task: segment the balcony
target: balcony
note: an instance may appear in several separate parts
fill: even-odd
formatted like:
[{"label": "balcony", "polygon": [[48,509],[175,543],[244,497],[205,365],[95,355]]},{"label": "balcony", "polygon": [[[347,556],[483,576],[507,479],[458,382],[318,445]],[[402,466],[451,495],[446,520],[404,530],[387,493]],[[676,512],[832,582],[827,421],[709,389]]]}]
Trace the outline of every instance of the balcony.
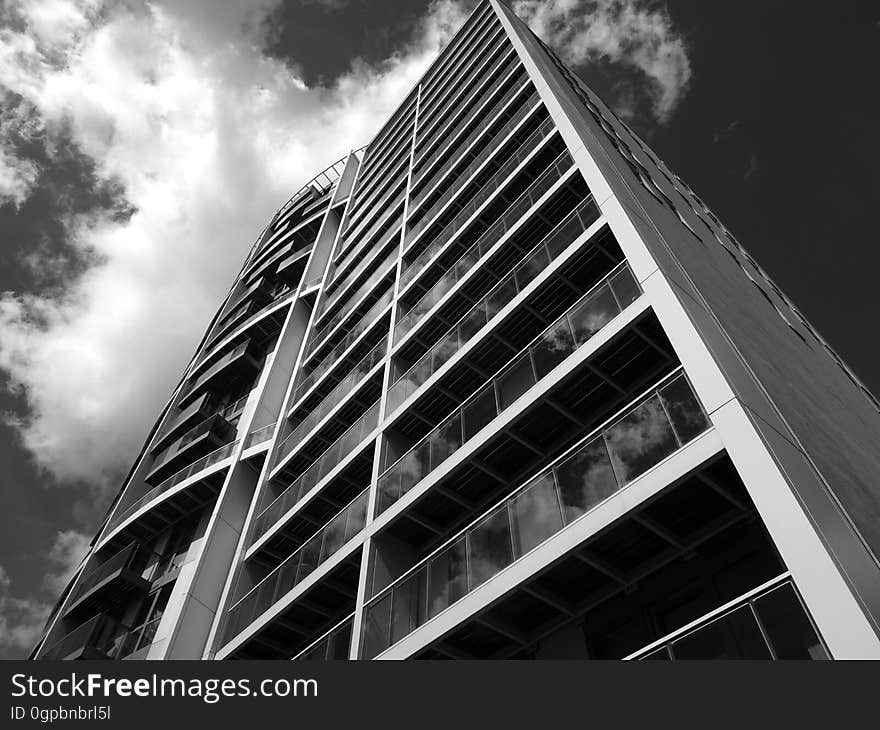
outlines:
[{"label": "balcony", "polygon": [[346,544],[361,532],[365,524],[368,493],[366,489],[339,512],[307,541],[230,608],[224,632],[224,640],[228,641],[254,620],[264,613],[338,552]]},{"label": "balcony", "polygon": [[180,469],[183,464],[191,463],[208,453],[228,443],[234,439],[236,430],[234,426],[227,421],[219,414],[215,414],[187,432],[176,442],[168,447],[166,457],[158,464],[154,466],[145,478],[146,482],[154,485],[170,474]]},{"label": "balcony", "polygon": [[205,392],[186,407],[169,417],[167,423],[154,440],[151,451],[154,455],[158,453],[170,444],[172,440],[183,432],[193,427],[213,415],[217,410],[216,398],[211,392]]},{"label": "balcony", "polygon": [[641,290],[624,262],[572,305],[566,313],[551,325],[485,385],[472,395],[448,417],[384,472],[378,481],[378,514],[384,511],[450,457],[512,403],[550,372],[573,352],[584,345],[640,295]]},{"label": "balcony", "polygon": [[281,258],[275,274],[279,279],[287,284],[292,290],[298,287],[313,248],[309,247],[296,251],[294,251]]},{"label": "balcony", "polygon": [[118,621],[104,614],[99,614],[72,631],[40,655],[38,659],[51,661],[85,659],[112,659],[117,657],[122,640],[128,629]]},{"label": "balcony", "polygon": [[146,593],[150,586],[150,580],[144,575],[149,554],[133,542],[81,577],[70,597],[65,611],[66,615],[102,612],[128,602],[132,593]]},{"label": "balcony", "polygon": [[611,421],[597,429],[554,464],[523,484],[404,574],[370,601],[365,610],[365,657],[372,658],[424,624],[567,527],[708,429],[709,421],[684,376],[679,373],[658,385]]},{"label": "balcony", "polygon": [[194,379],[190,378],[182,387],[177,404],[181,407],[191,402],[199,395],[210,389],[217,390],[221,388],[223,384],[243,376],[252,375],[260,368],[260,361],[262,354],[256,344],[250,340],[245,340],[228,352],[221,356],[200,375]]},{"label": "balcony", "polygon": [[[129,530],[113,536],[113,543],[133,538],[146,539],[154,536],[167,527],[168,524],[193,509],[206,503],[218,493],[223,480],[212,473],[187,490],[187,494],[178,505],[172,496],[143,515],[141,520]],[[144,507],[189,478],[222,462],[233,454],[238,444],[237,441],[225,445],[206,455],[169,477],[157,486],[149,490],[127,506],[118,508],[108,524],[107,533],[110,533]]]},{"label": "balcony", "polygon": [[[291,510],[340,465],[351,454],[356,453],[359,448],[378,426],[379,402],[376,402],[367,412],[332,444],[271,503],[256,517],[253,541],[257,540],[277,523],[285,514]],[[275,466],[283,460],[284,456],[275,456]],[[282,453],[279,447],[278,454]]]},{"label": "balcony", "polygon": [[345,660],[349,658],[353,620],[353,615],[344,620],[313,644],[295,656],[292,660],[299,661],[303,660],[322,661]]}]

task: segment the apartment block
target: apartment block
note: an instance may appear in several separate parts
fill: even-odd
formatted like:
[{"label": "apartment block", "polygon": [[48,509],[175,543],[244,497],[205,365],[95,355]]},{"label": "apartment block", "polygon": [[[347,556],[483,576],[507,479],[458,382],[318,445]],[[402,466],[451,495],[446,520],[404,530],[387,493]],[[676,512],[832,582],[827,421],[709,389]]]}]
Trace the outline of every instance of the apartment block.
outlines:
[{"label": "apartment block", "polygon": [[321,172],[290,199],[262,231],[144,445],[75,578],[61,597],[32,656],[39,659],[755,659],[880,658],[880,404],[701,199],[501,1],[483,0],[370,143]]}]

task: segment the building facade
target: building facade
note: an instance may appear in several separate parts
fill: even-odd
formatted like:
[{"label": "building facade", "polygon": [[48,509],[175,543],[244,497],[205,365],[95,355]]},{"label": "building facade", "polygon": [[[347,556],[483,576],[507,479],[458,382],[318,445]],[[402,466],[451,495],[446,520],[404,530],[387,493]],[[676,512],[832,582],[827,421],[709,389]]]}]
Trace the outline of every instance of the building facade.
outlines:
[{"label": "building facade", "polygon": [[32,656],[39,658],[371,659],[376,658],[880,658],[880,405],[703,202],[500,1],[484,0],[369,145],[348,155],[304,186],[263,230],[155,426],[75,578],[61,597]]}]

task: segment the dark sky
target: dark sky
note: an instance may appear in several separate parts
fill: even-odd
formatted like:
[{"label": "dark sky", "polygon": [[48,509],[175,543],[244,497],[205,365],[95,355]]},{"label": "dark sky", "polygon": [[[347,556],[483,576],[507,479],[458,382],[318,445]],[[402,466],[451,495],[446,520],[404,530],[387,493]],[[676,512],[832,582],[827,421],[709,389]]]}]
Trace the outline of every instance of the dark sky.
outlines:
[{"label": "dark sky", "polygon": [[[685,37],[693,74],[688,92],[664,127],[643,114],[630,122],[666,162],[699,194],[876,394],[880,394],[880,350],[876,336],[874,290],[879,258],[875,219],[880,205],[876,135],[879,99],[880,3],[707,2],[678,0],[667,6],[674,25]],[[354,56],[377,62],[408,41],[427,3],[354,0],[332,11],[317,3],[288,3],[275,19],[279,31],[272,53],[288,59],[308,83],[327,83],[348,68]],[[0,425],[0,508],[5,526],[0,532],[0,558],[21,594],[39,590],[43,571],[42,557],[59,529],[75,528],[90,534],[106,505],[87,505],[82,491],[51,488],[17,443],[12,428]],[[56,190],[42,190],[18,212],[0,207],[0,290],[36,291],[53,284],[51,273],[36,276],[19,263],[20,253],[35,245],[57,246],[51,217],[57,204],[78,205],[78,189],[94,201],[107,193],[95,190],[86,164],[74,159],[55,177]],[[613,103],[634,81],[634,77],[605,63],[577,70],[598,93]],[[22,412],[23,400],[0,392],[0,411]]]}]

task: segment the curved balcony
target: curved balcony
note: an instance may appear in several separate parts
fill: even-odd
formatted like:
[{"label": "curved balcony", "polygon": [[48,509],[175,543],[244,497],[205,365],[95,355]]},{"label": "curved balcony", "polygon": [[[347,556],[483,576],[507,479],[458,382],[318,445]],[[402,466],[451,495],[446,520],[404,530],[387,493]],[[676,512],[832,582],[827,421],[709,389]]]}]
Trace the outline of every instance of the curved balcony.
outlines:
[{"label": "curved balcony", "polygon": [[145,573],[150,552],[143,550],[136,542],[129,545],[86,573],[79,580],[66,605],[65,614],[70,615],[87,612],[105,611],[128,601],[133,593],[146,593],[150,586],[150,581]]},{"label": "curved balcony", "polygon": [[245,372],[256,372],[260,366],[261,354],[256,344],[250,340],[246,340],[220,357],[199,376],[191,378],[182,386],[177,404],[183,406],[189,403],[197,396],[209,389],[214,389],[219,382],[238,376]]},{"label": "curved balcony", "polygon": [[683,374],[679,373],[642,396],[619,415],[597,429],[566,454],[473,521],[470,525],[423,559],[375,597],[365,606],[363,656],[371,659],[424,624],[568,526],[707,430],[711,424]]},{"label": "curved balcony", "polygon": [[72,631],[37,657],[41,660],[49,660],[53,661],[83,659],[109,659],[116,658],[120,650],[121,642],[128,630],[124,624],[106,615],[99,614]]},{"label": "curved balcony", "polygon": [[169,474],[179,469],[183,463],[190,463],[202,456],[231,441],[235,435],[235,427],[218,414],[211,416],[187,432],[168,448],[164,459],[153,467],[145,478],[146,483],[154,484]]},{"label": "curved balcony", "polygon": [[108,524],[107,535],[111,534],[118,526],[125,522],[148,504],[156,500],[174,487],[193,476],[218,464],[231,456],[238,445],[237,441],[225,445],[204,456],[166,479],[160,484],[147,492],[126,507],[117,510]]}]

